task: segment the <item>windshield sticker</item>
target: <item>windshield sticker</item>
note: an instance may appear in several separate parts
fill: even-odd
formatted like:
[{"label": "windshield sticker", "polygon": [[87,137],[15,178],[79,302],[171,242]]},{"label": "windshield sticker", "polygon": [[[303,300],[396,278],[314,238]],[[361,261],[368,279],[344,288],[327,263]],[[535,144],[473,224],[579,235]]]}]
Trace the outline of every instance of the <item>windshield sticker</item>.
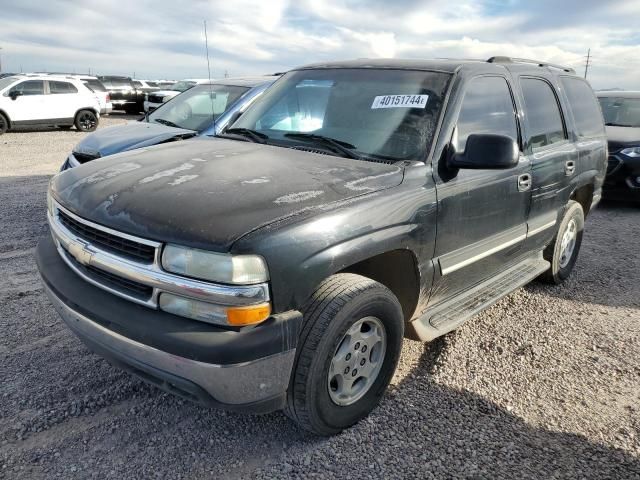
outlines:
[{"label": "windshield sticker", "polygon": [[425,108],[429,97],[429,95],[385,95],[381,96],[376,96],[372,104],[371,109],[394,108]]}]

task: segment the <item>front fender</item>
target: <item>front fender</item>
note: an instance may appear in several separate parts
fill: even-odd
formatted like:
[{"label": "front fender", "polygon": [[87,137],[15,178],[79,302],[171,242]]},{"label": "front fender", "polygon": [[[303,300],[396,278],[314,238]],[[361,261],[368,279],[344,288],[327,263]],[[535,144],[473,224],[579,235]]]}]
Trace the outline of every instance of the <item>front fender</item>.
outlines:
[{"label": "front fender", "polygon": [[232,248],[233,253],[253,253],[261,255],[266,259],[269,269],[274,308],[276,312],[302,308],[307,300],[321,282],[329,276],[362,261],[387,252],[404,249],[411,251],[415,258],[420,280],[420,303],[428,295],[432,278],[432,259],[435,245],[437,199],[434,188],[425,188],[424,177],[419,187],[403,184],[398,187],[365,195],[329,211],[322,212],[299,221],[282,225],[267,225],[239,240]]}]

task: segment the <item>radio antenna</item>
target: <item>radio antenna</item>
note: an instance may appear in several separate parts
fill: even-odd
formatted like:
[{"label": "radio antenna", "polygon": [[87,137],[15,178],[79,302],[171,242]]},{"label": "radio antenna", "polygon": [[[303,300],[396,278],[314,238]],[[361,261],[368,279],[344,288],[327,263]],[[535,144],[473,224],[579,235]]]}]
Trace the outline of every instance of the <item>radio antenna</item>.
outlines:
[{"label": "radio antenna", "polygon": [[211,75],[209,55],[208,44],[207,27],[206,20],[203,20],[204,25],[205,43],[206,56],[207,60],[208,77],[208,81],[210,93],[210,98],[212,115],[214,136],[217,135],[216,126],[216,120],[215,116],[214,107],[213,90],[211,82]]}]

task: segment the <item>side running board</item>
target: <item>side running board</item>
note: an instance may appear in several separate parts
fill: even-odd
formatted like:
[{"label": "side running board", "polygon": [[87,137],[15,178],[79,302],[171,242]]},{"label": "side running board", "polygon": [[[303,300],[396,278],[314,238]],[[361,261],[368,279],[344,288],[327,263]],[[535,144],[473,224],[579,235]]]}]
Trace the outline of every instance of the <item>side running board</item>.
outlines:
[{"label": "side running board", "polygon": [[415,332],[421,341],[425,342],[430,341],[451,331],[460,326],[476,314],[484,310],[512,292],[528,283],[550,268],[550,263],[543,259],[541,253],[533,257],[529,257],[505,271],[450,299],[429,309],[421,316],[411,322]]}]

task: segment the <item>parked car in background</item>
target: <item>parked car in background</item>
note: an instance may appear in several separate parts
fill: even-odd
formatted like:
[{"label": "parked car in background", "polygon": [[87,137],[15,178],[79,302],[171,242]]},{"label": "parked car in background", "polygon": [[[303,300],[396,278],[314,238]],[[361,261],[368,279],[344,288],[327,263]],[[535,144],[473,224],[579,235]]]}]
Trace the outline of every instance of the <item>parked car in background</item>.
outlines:
[{"label": "parked car in background", "polygon": [[[206,405],[261,413],[281,409],[301,427],[321,435],[332,435],[362,419],[378,404],[395,371],[405,336],[427,342],[445,334],[541,274],[548,283],[560,284],[570,276],[578,258],[586,217],[598,202],[606,168],[607,141],[600,107],[589,84],[571,69],[538,62],[495,57],[485,61],[367,59],[311,65],[287,72],[215,140],[196,139],[121,154],[109,161],[97,161],[54,176],[49,185],[47,214],[52,235],[41,240],[35,253],[45,290],[64,321],[90,348],[152,384]],[[543,328],[531,317],[530,328]]]},{"label": "parked car in background", "polygon": [[98,78],[107,90],[114,110],[123,110],[127,113],[132,114],[136,114],[142,112],[144,107],[144,100],[146,92],[140,88],[136,88],[131,78],[120,76],[99,76]]},{"label": "parked car in background", "polygon": [[0,73],[0,79],[11,76],[16,76],[21,74],[14,73],[10,73],[6,72],[4,73]]},{"label": "parked car in background", "polygon": [[158,84],[152,81],[136,79],[132,79],[132,83],[136,88],[141,89],[147,92],[159,89],[159,88]]},{"label": "parked car in background", "polygon": [[92,160],[125,151],[198,136],[211,136],[220,132],[270,86],[279,77],[271,76],[264,77],[228,78],[206,84],[200,84],[175,97],[138,121],[102,129],[84,138],[74,149],[62,166],[62,171]]},{"label": "parked car in background", "polygon": [[62,128],[70,128],[75,125],[78,130],[85,132],[94,131],[98,125],[101,108],[99,97],[80,80],[72,77],[47,75],[24,75],[0,78],[0,134],[12,128],[23,125],[56,125]]},{"label": "parked car in background", "polygon": [[181,80],[170,86],[165,90],[161,90],[150,92],[146,95],[144,103],[144,111],[147,112],[152,111],[163,103],[194,86],[198,84],[209,82],[209,79],[188,79],[184,80]]},{"label": "parked car in background", "polygon": [[602,91],[597,93],[603,113],[606,125],[609,149],[608,167],[603,192],[604,198],[616,200],[640,202],[640,91],[633,92],[629,91]]}]

